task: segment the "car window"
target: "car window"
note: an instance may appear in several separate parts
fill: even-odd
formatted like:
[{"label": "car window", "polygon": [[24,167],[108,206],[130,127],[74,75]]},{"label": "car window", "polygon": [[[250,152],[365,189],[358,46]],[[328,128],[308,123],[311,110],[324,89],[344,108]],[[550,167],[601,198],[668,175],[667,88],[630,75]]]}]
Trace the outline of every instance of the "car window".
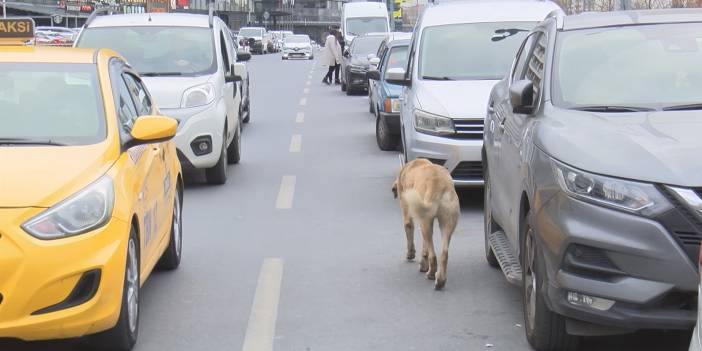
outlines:
[{"label": "car window", "polygon": [[353,40],[352,46],[350,50],[352,54],[357,55],[366,56],[369,54],[373,54],[377,53],[379,46],[383,39],[383,38],[379,36],[377,37],[371,37],[357,38]]},{"label": "car window", "polygon": [[8,63],[0,63],[0,139],[26,139],[30,141],[49,141],[69,145],[84,145],[97,143],[105,139],[107,135],[104,110],[95,64]]},{"label": "car window", "polygon": [[135,77],[128,73],[124,73],[123,77],[135,103],[136,111],[138,116],[148,115],[152,114],[152,103],[150,98],[145,88],[141,82]]},{"label": "car window", "polygon": [[386,54],[388,50],[386,48],[388,47],[384,47],[381,53],[380,51],[378,57],[380,61],[379,62],[377,70],[381,72],[382,72],[385,66],[386,58]]},{"label": "car window", "polygon": [[533,40],[535,35],[532,34],[524,40],[522,46],[516,56],[514,64],[513,71],[511,75],[511,81],[514,82],[518,80],[523,79],[526,66],[530,51],[533,45]]},{"label": "car window", "polygon": [[211,28],[184,27],[137,26],[86,28],[76,46],[86,48],[110,48],[120,53],[141,76],[151,75],[156,76],[198,76],[212,74],[217,71],[217,62],[215,55],[214,35]]},{"label": "car window", "polygon": [[132,128],[138,115],[131,93],[122,75],[115,79],[116,83],[115,105],[117,109],[118,118],[123,132],[128,134]]},{"label": "car window", "polygon": [[[406,46],[397,46],[392,48],[389,52],[386,65],[387,65],[387,69],[398,68],[405,67],[407,63],[408,47]],[[387,70],[385,72],[385,77],[387,80]]]},{"label": "car window", "polygon": [[539,32],[534,39],[534,45],[528,60],[528,63],[525,74],[526,78],[532,81],[533,85],[533,93],[535,98],[535,102],[540,95],[543,82],[545,61],[545,54],[547,42],[545,34]]},{"label": "car window", "polygon": [[498,80],[503,78],[509,71],[516,53],[523,40],[535,25],[534,22],[489,22],[487,23],[468,23],[432,26],[424,29],[419,50],[419,70],[421,79],[458,80]]},{"label": "car window", "polygon": [[641,25],[569,31],[558,34],[554,59],[552,99],[556,105],[567,108],[582,106],[624,106],[654,108],[671,107],[677,105],[696,104],[702,101],[702,28],[700,23]]},{"label": "car window", "polygon": [[230,75],[231,67],[228,46],[224,35],[223,32],[220,32],[220,52],[223,62],[223,72],[226,77],[229,73]]},{"label": "car window", "polygon": [[388,19],[381,17],[359,17],[357,18],[348,18],[346,21],[346,31],[349,35],[356,36],[365,35],[363,34],[378,32],[388,32]]}]

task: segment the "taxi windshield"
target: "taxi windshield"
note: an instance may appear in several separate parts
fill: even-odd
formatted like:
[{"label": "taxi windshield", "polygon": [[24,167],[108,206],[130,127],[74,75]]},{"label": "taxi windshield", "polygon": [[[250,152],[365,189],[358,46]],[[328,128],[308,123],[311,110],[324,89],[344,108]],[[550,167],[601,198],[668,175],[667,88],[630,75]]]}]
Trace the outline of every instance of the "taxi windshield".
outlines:
[{"label": "taxi windshield", "polygon": [[0,138],[0,146],[10,146],[22,144],[35,144],[84,145],[98,143],[106,138],[105,120],[95,66],[88,64],[7,63],[6,63],[0,63]]},{"label": "taxi windshield", "polygon": [[98,27],[84,29],[79,41],[76,46],[87,48],[110,48],[120,53],[142,76],[196,76],[216,73],[216,65],[214,43],[211,28],[181,27]]}]

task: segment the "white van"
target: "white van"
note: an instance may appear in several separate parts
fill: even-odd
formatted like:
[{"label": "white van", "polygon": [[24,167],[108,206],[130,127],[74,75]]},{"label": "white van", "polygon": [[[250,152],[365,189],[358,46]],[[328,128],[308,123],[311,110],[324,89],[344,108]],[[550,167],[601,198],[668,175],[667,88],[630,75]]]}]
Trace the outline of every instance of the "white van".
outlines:
[{"label": "white van", "polygon": [[388,10],[385,3],[373,2],[352,2],[344,4],[341,17],[341,30],[347,45],[357,36],[363,35],[369,33],[386,33],[390,31],[389,24],[389,17]]}]

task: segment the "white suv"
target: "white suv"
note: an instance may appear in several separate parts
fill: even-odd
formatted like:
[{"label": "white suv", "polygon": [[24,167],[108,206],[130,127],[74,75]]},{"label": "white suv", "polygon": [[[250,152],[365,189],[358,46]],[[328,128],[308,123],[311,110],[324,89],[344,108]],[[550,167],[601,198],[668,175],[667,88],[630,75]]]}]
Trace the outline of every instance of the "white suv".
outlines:
[{"label": "white suv", "polygon": [[481,154],[483,139],[483,127],[489,95],[494,85],[509,71],[517,51],[529,31],[552,12],[561,10],[556,4],[548,1],[529,1],[507,0],[501,1],[449,2],[428,7],[417,24],[410,44],[407,69],[395,68],[388,70],[386,81],[391,84],[404,85],[401,107],[401,131],[405,162],[418,158],[426,158],[445,167],[450,171],[456,186],[483,186]]},{"label": "white suv", "polygon": [[[225,184],[227,177],[227,163],[239,163],[241,155],[241,133],[242,115],[241,96],[236,84],[245,73],[246,68],[243,63],[237,63],[237,54],[228,28],[222,20],[214,16],[187,14],[152,14],[109,15],[90,18],[76,42],[75,47],[102,48],[111,48],[123,55],[140,74],[164,114],[178,119],[179,125],[176,140],[179,158],[184,169],[190,168],[205,169],[207,182],[211,184]],[[242,61],[250,58],[250,54],[241,54]]]}]

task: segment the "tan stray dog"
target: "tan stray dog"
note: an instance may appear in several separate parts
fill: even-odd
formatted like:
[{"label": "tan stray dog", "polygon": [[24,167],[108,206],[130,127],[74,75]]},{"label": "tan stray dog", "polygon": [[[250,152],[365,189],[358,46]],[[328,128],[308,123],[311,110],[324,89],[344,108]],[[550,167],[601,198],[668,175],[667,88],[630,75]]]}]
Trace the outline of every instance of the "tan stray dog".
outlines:
[{"label": "tan stray dog", "polygon": [[[404,165],[393,185],[392,191],[399,200],[402,211],[407,242],[407,260],[415,259],[414,228],[415,221],[419,223],[423,240],[422,253],[419,270],[426,273],[427,279],[435,280],[435,289],[440,290],[445,284],[447,277],[447,271],[448,251],[451,237],[456,227],[460,212],[460,205],[451,176],[445,168],[434,164],[425,159],[416,159]],[[437,259],[433,242],[433,223],[437,218],[442,235],[438,272],[437,271]]]}]

